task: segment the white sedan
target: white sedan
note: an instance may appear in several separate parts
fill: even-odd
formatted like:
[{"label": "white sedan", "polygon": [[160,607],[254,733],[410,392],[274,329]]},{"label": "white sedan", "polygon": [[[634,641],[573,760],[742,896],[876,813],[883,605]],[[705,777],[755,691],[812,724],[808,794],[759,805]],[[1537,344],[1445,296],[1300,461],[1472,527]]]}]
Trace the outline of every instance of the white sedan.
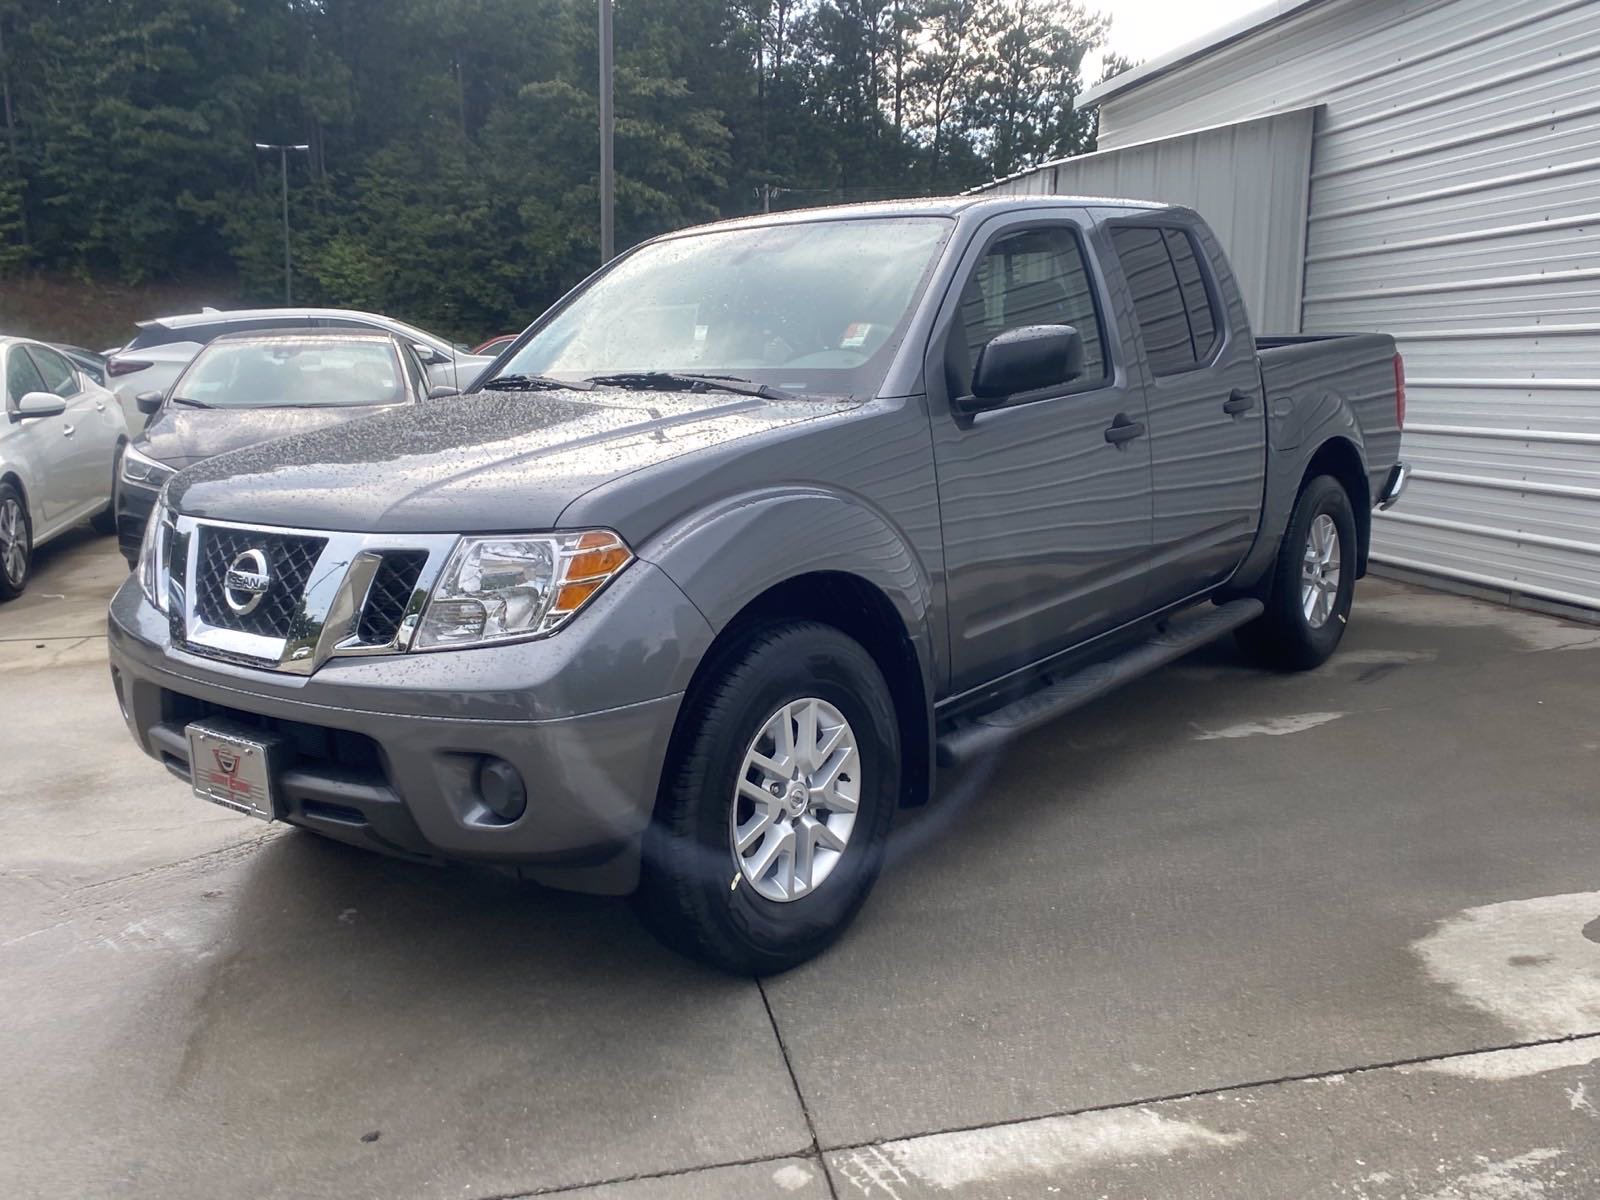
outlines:
[{"label": "white sedan", "polygon": [[209,308],[200,312],[141,321],[136,336],[126,345],[108,353],[108,383],[119,399],[130,428],[137,432],[145,427],[146,415],[138,406],[138,397],[164,394],[202,347],[221,335],[237,333],[324,330],[390,333],[414,345],[433,386],[448,386],[464,392],[496,355],[474,355],[436,335],[383,315],[343,309],[279,308],[223,311]]},{"label": "white sedan", "polygon": [[14,598],[26,587],[35,548],[87,518],[101,532],[114,529],[113,493],[118,460],[128,440],[128,428],[117,398],[59,352],[35,341],[0,336],[0,376],[5,382],[5,416],[0,421],[0,601]]}]

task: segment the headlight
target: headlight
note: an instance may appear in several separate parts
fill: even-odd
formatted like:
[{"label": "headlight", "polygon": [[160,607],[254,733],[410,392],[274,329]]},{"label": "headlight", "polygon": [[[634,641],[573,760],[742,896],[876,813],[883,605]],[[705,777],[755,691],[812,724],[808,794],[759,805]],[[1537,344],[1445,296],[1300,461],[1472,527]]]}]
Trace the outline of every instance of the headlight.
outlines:
[{"label": "headlight", "polygon": [[501,535],[463,538],[451,555],[434,588],[413,646],[425,649],[488,643],[541,636],[560,628],[633,559],[630,549],[616,534],[604,530],[562,534]]},{"label": "headlight", "polygon": [[145,528],[136,569],[142,591],[151,604],[164,613],[168,611],[167,560],[173,528],[171,516],[166,504],[166,486],[163,485]]},{"label": "headlight", "polygon": [[123,481],[151,488],[158,487],[175,473],[175,469],[152,458],[138,450],[134,445],[127,445],[124,450],[121,471]]}]

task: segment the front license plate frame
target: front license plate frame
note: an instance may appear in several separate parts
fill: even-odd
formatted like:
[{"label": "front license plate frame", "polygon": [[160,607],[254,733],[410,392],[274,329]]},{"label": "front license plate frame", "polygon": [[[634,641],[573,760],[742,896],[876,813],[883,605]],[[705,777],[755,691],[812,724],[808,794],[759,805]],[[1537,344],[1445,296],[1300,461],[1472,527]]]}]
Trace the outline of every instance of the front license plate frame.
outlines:
[{"label": "front license plate frame", "polygon": [[271,823],[277,815],[273,784],[275,751],[281,740],[257,729],[231,722],[210,720],[190,723],[185,730],[189,744],[192,789],[198,798]]}]

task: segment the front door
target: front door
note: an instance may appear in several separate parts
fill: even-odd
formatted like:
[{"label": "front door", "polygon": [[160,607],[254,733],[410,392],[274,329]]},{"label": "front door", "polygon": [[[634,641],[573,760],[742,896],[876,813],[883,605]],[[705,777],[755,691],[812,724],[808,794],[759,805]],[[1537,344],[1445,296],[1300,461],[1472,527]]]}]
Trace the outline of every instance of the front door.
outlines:
[{"label": "front door", "polygon": [[[962,284],[947,301],[926,367],[946,566],[946,594],[953,690],[963,691],[1105,631],[1139,613],[1151,536],[1150,450],[1147,437],[1106,433],[1144,424],[1143,386],[1127,372],[1127,357],[1105,315],[1102,282],[1089,267],[1079,224],[1055,209],[996,218],[974,241],[963,262]],[[1054,389],[1017,397],[1002,407],[963,417],[950,402],[971,391],[972,362],[983,345],[1002,331],[1038,324],[1073,325],[1083,338],[1085,369],[1080,377]]]},{"label": "front door", "polygon": [[66,454],[62,464],[63,517],[81,516],[86,510],[92,512],[110,499],[115,440],[106,411],[106,398],[83,388],[80,375],[65,357],[47,346],[29,345],[26,349],[43,381],[46,390],[62,398],[68,407],[62,417],[63,444]]},{"label": "front door", "polygon": [[7,425],[11,444],[7,449],[25,462],[31,474],[29,502],[35,542],[54,530],[70,506],[72,492],[69,478],[72,447],[65,414],[48,417],[21,417],[16,408],[25,394],[49,390],[23,346],[14,343],[6,354]]}]

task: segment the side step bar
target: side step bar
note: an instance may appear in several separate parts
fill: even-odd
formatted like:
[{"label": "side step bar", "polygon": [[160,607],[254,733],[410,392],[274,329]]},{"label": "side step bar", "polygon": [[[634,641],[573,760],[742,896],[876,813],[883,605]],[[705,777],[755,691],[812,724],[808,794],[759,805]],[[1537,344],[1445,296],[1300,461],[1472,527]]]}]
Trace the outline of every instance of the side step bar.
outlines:
[{"label": "side step bar", "polygon": [[1261,600],[1243,597],[1210,609],[1176,617],[1159,633],[1110,660],[1094,664],[1021,697],[1000,708],[960,723],[937,739],[937,760],[940,766],[957,766],[982,758],[1008,742],[1186,654],[1259,617],[1265,610]]}]

